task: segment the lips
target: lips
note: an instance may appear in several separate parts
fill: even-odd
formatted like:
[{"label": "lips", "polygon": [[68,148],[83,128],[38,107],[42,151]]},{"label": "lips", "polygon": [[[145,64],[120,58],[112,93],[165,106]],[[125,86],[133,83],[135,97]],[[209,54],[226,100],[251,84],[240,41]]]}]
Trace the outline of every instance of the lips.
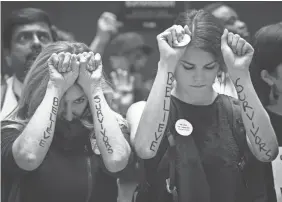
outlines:
[{"label": "lips", "polygon": [[205,85],[193,85],[190,87],[199,88],[205,87]]},{"label": "lips", "polygon": [[36,51],[38,52],[31,52],[31,53],[27,55],[26,60],[26,64],[29,66],[31,66],[36,59],[37,57],[40,53],[41,52]]}]

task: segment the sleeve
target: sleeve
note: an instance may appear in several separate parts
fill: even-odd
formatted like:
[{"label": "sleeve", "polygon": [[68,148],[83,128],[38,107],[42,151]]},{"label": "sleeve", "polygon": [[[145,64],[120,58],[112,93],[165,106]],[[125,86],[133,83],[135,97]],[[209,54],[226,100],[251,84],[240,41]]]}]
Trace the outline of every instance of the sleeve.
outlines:
[{"label": "sleeve", "polygon": [[11,176],[20,175],[25,173],[28,172],[22,169],[16,164],[13,154],[12,150],[12,146],[14,142],[20,134],[20,131],[14,128],[8,128],[2,129],[1,127],[1,156],[2,164],[1,162],[2,172],[5,173],[7,175],[13,175]]}]

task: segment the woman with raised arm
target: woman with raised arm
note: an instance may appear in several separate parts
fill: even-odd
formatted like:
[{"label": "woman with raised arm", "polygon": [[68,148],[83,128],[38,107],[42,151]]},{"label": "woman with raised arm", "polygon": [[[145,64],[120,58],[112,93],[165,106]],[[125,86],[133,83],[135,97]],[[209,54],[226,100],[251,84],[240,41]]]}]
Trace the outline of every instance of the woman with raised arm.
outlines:
[{"label": "woman with raised arm", "polygon": [[[87,46],[81,43],[63,42],[57,42],[46,47],[38,57],[29,71],[24,84],[23,93],[18,106],[8,119],[3,121],[1,131],[2,141],[1,145],[2,163],[2,174],[5,184],[5,201],[16,201],[15,197],[19,198],[21,202],[72,202],[83,201],[87,202],[100,201],[114,202],[117,198],[117,190],[116,177],[127,167],[131,154],[131,149],[125,137],[127,127],[125,122],[120,115],[111,110],[104,96],[106,85],[103,75],[101,59],[99,54],[94,55]],[[20,187],[20,192],[13,188]]]},{"label": "woman with raised arm", "polygon": [[[247,184],[247,178],[243,175],[248,162],[248,154],[252,153],[259,161],[268,162],[276,158],[278,151],[277,141],[270,120],[257,95],[250,80],[249,67],[254,51],[251,45],[239,36],[223,29],[220,23],[211,15],[201,10],[193,11],[181,13],[173,26],[157,36],[160,55],[160,60],[158,64],[158,72],[147,102],[140,102],[132,105],[128,111],[127,116],[131,132],[131,140],[139,157],[146,159],[144,164],[149,188],[147,201],[156,202],[160,201],[197,202],[250,202]],[[239,99],[216,93],[212,86],[218,74],[228,72],[235,85]],[[181,46],[187,40],[188,46]],[[227,69],[222,68],[225,61]]]}]

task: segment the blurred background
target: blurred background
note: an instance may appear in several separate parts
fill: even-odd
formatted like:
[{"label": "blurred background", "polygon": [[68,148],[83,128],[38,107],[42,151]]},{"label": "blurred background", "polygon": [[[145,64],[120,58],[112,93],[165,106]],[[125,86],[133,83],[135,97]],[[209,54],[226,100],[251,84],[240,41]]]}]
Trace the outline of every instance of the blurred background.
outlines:
[{"label": "blurred background", "polygon": [[[159,57],[157,49],[157,44],[155,39],[157,34],[164,29],[168,27],[173,23],[173,19],[178,12],[190,8],[200,9],[206,5],[212,3],[211,1],[199,1],[184,2],[178,1],[176,2],[172,1],[165,3],[158,2],[158,5],[149,5],[145,8],[143,13],[136,14],[132,17],[133,9],[137,8],[139,4],[135,3],[114,1],[90,1],[86,2],[66,1],[52,1],[48,2],[30,1],[15,1],[11,2],[1,2],[1,25],[3,30],[3,23],[11,12],[16,9],[27,7],[41,8],[49,14],[52,21],[58,28],[72,33],[77,41],[83,42],[89,45],[95,36],[97,27],[97,21],[101,14],[106,11],[111,12],[117,15],[118,19],[124,22],[124,26],[119,32],[124,32],[130,30],[136,31],[144,37],[145,42],[151,46],[155,50],[148,59],[147,67],[141,70],[145,78],[153,77],[156,72],[157,64]],[[255,33],[261,27],[271,23],[275,23],[282,20],[282,2],[237,2],[227,1],[229,2],[224,2],[235,10],[243,21],[247,23],[251,35]],[[107,66],[108,62],[106,59],[104,62],[105,71],[107,72]],[[104,58],[107,58],[109,50],[105,49]],[[145,25],[140,21],[146,21],[146,17],[149,23]],[[150,24],[151,20],[155,18],[156,24]]]}]

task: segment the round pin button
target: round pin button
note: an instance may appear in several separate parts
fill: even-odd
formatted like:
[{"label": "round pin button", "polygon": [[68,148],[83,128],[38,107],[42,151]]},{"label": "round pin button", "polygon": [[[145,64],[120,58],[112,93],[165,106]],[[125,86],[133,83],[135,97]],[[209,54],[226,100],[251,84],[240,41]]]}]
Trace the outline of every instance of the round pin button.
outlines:
[{"label": "round pin button", "polygon": [[182,41],[177,43],[178,44],[173,43],[173,46],[176,47],[183,47],[187,45],[188,45],[191,40],[191,39],[190,35],[186,34],[184,34],[183,39]]},{"label": "round pin button", "polygon": [[192,133],[193,129],[193,127],[191,123],[184,119],[180,119],[176,122],[175,126],[175,130],[176,128],[177,133],[183,136],[188,136]]}]

